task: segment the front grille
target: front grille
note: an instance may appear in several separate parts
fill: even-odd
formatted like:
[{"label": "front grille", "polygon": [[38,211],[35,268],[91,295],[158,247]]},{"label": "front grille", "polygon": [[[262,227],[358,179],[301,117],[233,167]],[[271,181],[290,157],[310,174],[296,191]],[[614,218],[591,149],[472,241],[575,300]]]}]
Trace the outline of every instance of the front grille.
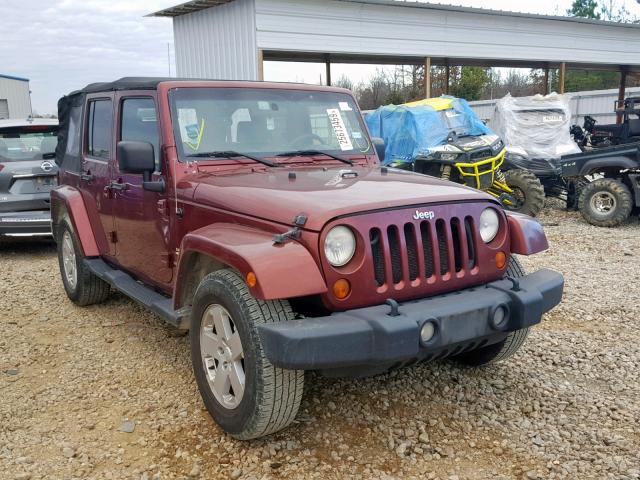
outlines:
[{"label": "front grille", "polygon": [[494,154],[490,148],[486,149],[475,151],[469,154],[470,161],[475,161],[482,160],[490,158],[494,156]]},{"label": "front grille", "polygon": [[398,285],[403,282],[411,283],[419,279],[429,279],[438,276],[444,279],[473,270],[477,263],[477,252],[474,233],[475,229],[472,216],[461,218],[454,217],[448,220],[441,219],[416,222],[408,222],[402,225],[390,225],[386,229],[374,228],[370,229],[369,236],[372,253],[374,280],[379,287],[388,284]]}]

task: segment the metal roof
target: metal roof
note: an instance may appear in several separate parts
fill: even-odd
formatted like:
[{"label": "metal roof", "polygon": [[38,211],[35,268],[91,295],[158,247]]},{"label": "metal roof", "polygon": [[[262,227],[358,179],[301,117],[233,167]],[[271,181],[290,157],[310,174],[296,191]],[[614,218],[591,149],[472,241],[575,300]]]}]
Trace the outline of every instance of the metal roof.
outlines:
[{"label": "metal roof", "polygon": [[21,77],[14,76],[5,74],[0,74],[0,78],[4,78],[13,80],[29,82],[29,79]]},{"label": "metal roof", "polygon": [[191,13],[235,1],[233,0],[192,0],[153,13],[147,16],[164,17],[174,17]]},{"label": "metal roof", "polygon": [[[457,12],[479,14],[502,16],[531,18],[538,19],[604,25],[622,28],[636,28],[640,29],[640,23],[622,23],[600,20],[579,17],[557,16],[488,9],[483,8],[459,6],[444,4],[439,4],[406,0],[337,0],[345,2],[379,5],[398,7],[405,7]],[[175,17],[199,11],[224,4],[233,2],[235,0],[191,0],[175,6],[171,7],[150,14],[147,16],[166,17]]]}]

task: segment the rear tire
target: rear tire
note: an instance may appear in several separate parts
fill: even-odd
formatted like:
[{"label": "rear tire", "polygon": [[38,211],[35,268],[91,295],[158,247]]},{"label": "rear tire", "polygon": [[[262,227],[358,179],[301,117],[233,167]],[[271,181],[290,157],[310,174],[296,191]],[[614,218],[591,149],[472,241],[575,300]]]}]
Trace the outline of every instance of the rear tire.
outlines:
[{"label": "rear tire", "polygon": [[90,271],[84,263],[84,255],[79,247],[79,243],[73,231],[68,222],[64,219],[58,228],[56,241],[60,271],[65,291],[70,300],[80,306],[87,306],[93,304],[101,303],[107,299],[110,293],[110,286]]},{"label": "rear tire", "polygon": [[[497,343],[465,353],[454,358],[465,365],[474,366],[480,366],[492,364],[506,359],[515,354],[524,343],[529,333],[529,327],[509,333],[505,339]],[[509,276],[515,278],[524,276],[526,274],[524,269],[518,260],[512,256],[509,261],[505,276]]]},{"label": "rear tire", "polygon": [[567,181],[567,197],[566,206],[567,210],[572,211],[577,211],[579,208],[579,199],[583,189],[591,182],[585,177],[574,177]]},{"label": "rear tire", "polygon": [[220,270],[206,276],[197,288],[193,303],[190,336],[192,363],[197,384],[207,410],[222,429],[237,439],[248,440],[271,434],[288,426],[294,419],[301,403],[305,371],[283,369],[273,366],[265,356],[257,326],[263,323],[283,322],[294,319],[294,315],[287,301],[260,301],[252,296],[243,280],[236,272],[229,270]]},{"label": "rear tire", "polygon": [[593,181],[583,188],[578,204],[580,212],[587,222],[593,225],[603,227],[614,227],[618,226],[628,219],[633,209],[633,199],[629,188],[619,180],[607,178],[602,178]]},{"label": "rear tire", "polygon": [[515,169],[504,172],[505,180],[507,185],[514,190],[514,196],[518,199],[519,203],[517,206],[513,207],[506,206],[507,209],[535,217],[544,208],[545,195],[544,188],[539,179],[530,171],[519,169]]}]

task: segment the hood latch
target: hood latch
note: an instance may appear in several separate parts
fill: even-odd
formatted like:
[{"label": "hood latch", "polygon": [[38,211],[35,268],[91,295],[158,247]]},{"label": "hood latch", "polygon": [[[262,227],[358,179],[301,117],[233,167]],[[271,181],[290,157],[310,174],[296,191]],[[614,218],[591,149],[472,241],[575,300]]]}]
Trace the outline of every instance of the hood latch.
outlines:
[{"label": "hood latch", "polygon": [[293,222],[294,228],[291,229],[281,234],[278,234],[273,237],[274,244],[283,244],[290,240],[299,240],[301,233],[301,228],[305,225],[307,220],[307,216],[303,214],[299,214],[294,217]]}]

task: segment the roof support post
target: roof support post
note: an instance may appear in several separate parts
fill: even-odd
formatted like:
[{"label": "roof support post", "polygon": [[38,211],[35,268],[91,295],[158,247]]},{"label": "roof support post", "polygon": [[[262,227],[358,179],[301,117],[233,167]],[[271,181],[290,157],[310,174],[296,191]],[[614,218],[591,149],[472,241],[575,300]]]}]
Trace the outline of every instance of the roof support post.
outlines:
[{"label": "roof support post", "polygon": [[262,81],[264,81],[264,61],[263,50],[259,49],[258,48],[257,55],[257,80]]},{"label": "roof support post", "polygon": [[617,113],[616,123],[620,125],[623,121],[623,113],[620,108],[623,108],[625,98],[626,90],[626,83],[628,71],[626,67],[622,66],[620,69],[620,80],[618,96]]},{"label": "roof support post", "polygon": [[326,79],[326,83],[327,87],[332,85],[331,74],[331,66],[330,55],[326,53],[325,58]]},{"label": "roof support post", "polygon": [[548,96],[549,92],[549,68],[548,63],[545,67],[544,74],[544,85],[543,94]]},{"label": "roof support post", "polygon": [[431,98],[431,83],[432,79],[431,74],[431,58],[426,56],[425,61],[425,76],[424,74],[425,82],[425,97],[427,98]]},{"label": "roof support post", "polygon": [[564,94],[565,92],[565,88],[566,68],[566,64],[567,63],[563,62],[560,64],[559,75],[559,84],[558,89],[560,94]]},{"label": "roof support post", "polygon": [[450,69],[449,58],[445,59],[445,94],[449,96],[450,86]]}]

